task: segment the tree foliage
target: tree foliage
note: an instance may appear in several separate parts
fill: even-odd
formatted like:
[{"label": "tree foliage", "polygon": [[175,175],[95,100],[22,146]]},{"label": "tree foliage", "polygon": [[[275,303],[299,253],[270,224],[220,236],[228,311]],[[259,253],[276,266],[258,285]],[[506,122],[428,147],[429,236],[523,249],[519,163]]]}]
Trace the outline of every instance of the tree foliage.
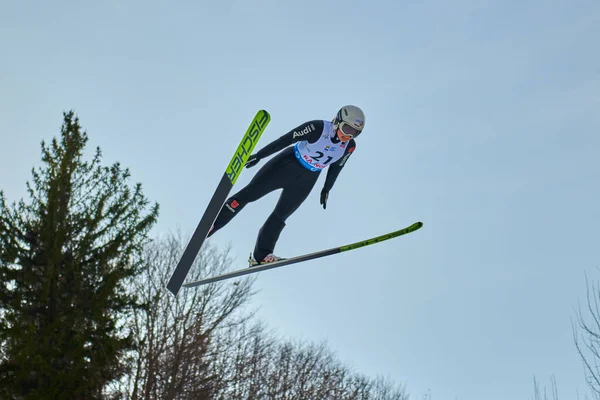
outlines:
[{"label": "tree foliage", "polygon": [[122,355],[136,344],[120,322],[122,316],[139,306],[136,296],[126,289],[126,282],[137,274],[140,266],[140,253],[158,216],[158,204],[151,205],[143,195],[141,185],[128,186],[129,172],[118,163],[108,166],[102,166],[101,152],[98,147],[91,161],[85,161],[83,157],[88,138],[72,111],[64,114],[60,138],[41,144],[41,166],[32,170],[32,182],[27,183],[29,198],[9,205],[0,191],[0,311],[2,315],[0,322],[0,397],[19,399],[99,399],[106,384],[121,377],[127,370]]},{"label": "tree foliage", "polygon": [[[379,377],[373,379],[356,372],[339,362],[324,344],[298,343],[278,339],[246,309],[252,296],[252,278],[220,282],[183,291],[176,298],[163,288],[183,252],[184,241],[172,235],[152,240],[148,236],[158,217],[158,205],[150,203],[143,194],[141,184],[127,185],[131,174],[118,163],[103,167],[101,152],[98,148],[89,162],[83,159],[88,138],[72,111],[64,114],[60,138],[41,144],[41,166],[32,170],[32,181],[27,183],[29,198],[9,205],[0,191],[0,398],[19,400],[44,399],[60,400],[141,399],[181,400],[282,399],[407,400],[405,387]],[[189,275],[189,280],[221,273],[231,268],[228,251],[220,252],[206,242]]]},{"label": "tree foliage", "polygon": [[[175,298],[162,289],[183,250],[183,242],[172,234],[148,245],[146,253],[144,271],[136,280],[135,289],[151,307],[137,311],[132,321],[132,329],[139,346],[132,357],[137,363],[122,384],[116,386],[115,391],[130,400],[152,399],[175,400],[319,399],[344,400],[407,400],[408,396],[404,387],[382,377],[370,378],[352,370],[338,361],[333,353],[323,344],[294,342],[280,339],[266,329],[266,323],[257,321],[254,314],[247,309],[252,295],[251,284],[255,278],[218,282],[183,291]],[[231,268],[227,252],[219,252],[207,242],[190,272],[190,280],[222,273]]]}]

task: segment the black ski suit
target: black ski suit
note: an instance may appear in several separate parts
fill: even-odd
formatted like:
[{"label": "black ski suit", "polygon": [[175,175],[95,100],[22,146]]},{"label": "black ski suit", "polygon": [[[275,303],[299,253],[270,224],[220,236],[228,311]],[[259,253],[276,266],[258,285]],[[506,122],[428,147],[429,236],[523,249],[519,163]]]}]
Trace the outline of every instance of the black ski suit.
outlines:
[{"label": "black ski suit", "polygon": [[[226,201],[215,221],[214,226],[208,236],[212,235],[232,220],[247,204],[255,201],[278,188],[283,190],[273,211],[269,216],[259,231],[253,254],[258,263],[273,251],[288,218],[293,214],[309,195],[320,175],[320,171],[312,171],[301,165],[295,155],[293,146],[289,146],[302,140],[312,143],[316,142],[324,132],[324,120],[312,120],[299,126],[272,142],[255,154],[260,160],[280,151],[277,155],[270,160],[258,171],[249,184],[233,195]],[[332,188],[343,166],[356,147],[356,142],[352,138],[348,143],[343,156],[337,161],[329,165],[325,182],[322,192],[322,198],[327,195]],[[308,130],[309,133],[301,135],[296,133]],[[339,143],[339,139],[334,135],[333,141]]]}]

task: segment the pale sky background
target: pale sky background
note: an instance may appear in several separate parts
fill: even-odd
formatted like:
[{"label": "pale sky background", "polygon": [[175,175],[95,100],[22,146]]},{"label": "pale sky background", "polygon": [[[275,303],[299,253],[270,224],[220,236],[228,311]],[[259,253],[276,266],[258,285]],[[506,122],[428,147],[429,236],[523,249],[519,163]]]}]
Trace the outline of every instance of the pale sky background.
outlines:
[{"label": "pale sky background", "polygon": [[[597,0],[473,1],[225,1],[105,1],[101,2],[2,0],[0,6],[0,185],[11,202],[23,196],[31,168],[40,160],[39,143],[59,134],[63,110],[75,109],[91,138],[90,147],[101,146],[107,163],[118,160],[131,169],[134,182],[142,182],[148,198],[161,204],[161,217],[154,234],[179,229],[190,234],[196,226],[236,146],[256,111],[266,108],[273,116],[258,148],[308,119],[331,119],[342,104],[359,104],[367,113],[365,133],[331,193],[326,212],[318,204],[323,175],[309,198],[288,222],[277,248],[278,255],[291,256],[353,242],[423,221],[424,227],[412,235],[340,255],[259,274],[252,307],[261,308],[258,315],[281,335],[293,339],[328,342],[344,362],[369,375],[382,374],[405,384],[416,400],[429,392],[434,400],[530,399],[534,374],[545,384],[554,373],[562,400],[587,393],[582,366],[574,346],[571,323],[578,301],[585,301],[585,274],[598,278],[600,111],[600,4]],[[248,207],[212,241],[222,247],[232,244],[237,258],[233,268],[244,267],[258,230],[276,202],[276,193]],[[243,171],[236,190],[248,182],[257,169]]]}]

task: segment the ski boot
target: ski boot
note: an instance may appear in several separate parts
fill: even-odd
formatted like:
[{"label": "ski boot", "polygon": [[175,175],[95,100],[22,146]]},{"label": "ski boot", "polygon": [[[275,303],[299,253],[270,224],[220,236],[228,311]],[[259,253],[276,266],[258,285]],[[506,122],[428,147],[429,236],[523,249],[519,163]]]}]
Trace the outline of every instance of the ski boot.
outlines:
[{"label": "ski boot", "polygon": [[249,267],[254,267],[258,265],[284,260],[284,258],[276,256],[272,253],[269,253],[261,262],[257,262],[253,255],[251,253],[248,261],[249,263]]}]

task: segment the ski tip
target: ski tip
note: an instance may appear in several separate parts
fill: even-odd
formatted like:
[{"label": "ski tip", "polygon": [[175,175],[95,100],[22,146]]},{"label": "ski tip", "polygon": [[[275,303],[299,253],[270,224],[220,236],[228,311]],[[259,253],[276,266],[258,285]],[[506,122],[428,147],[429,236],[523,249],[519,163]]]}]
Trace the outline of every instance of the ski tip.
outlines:
[{"label": "ski tip", "polygon": [[263,109],[261,109],[257,112],[257,116],[261,115],[262,114],[266,115],[270,120],[270,114],[267,110]]},{"label": "ski tip", "polygon": [[423,222],[419,222],[421,221],[415,223],[408,228],[411,230],[415,230],[419,229],[423,226]]}]

